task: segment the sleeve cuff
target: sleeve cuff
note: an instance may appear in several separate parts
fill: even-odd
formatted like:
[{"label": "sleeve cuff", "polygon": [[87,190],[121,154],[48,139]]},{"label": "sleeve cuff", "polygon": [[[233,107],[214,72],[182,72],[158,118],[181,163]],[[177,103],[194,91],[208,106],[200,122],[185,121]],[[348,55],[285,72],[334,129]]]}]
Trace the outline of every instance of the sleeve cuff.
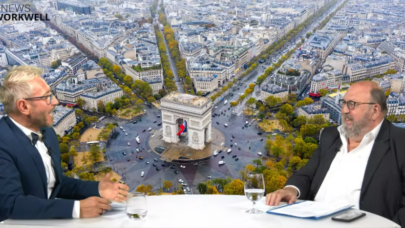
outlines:
[{"label": "sleeve cuff", "polygon": [[78,200],[74,201],[74,204],[72,216],[74,218],[80,218],[80,201],[76,201]]},{"label": "sleeve cuff", "polygon": [[290,185],[288,185],[283,188],[290,187],[295,188],[297,191],[298,192],[297,199],[300,197],[300,191],[296,186]]}]

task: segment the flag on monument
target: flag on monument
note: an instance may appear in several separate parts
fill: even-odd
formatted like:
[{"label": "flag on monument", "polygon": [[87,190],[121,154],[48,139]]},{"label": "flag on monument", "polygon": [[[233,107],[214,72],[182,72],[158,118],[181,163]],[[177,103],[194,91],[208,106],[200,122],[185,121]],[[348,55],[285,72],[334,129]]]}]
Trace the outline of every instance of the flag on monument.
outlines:
[{"label": "flag on monument", "polygon": [[184,132],[186,131],[186,121],[183,120],[183,124],[180,125],[180,130],[177,134],[177,136],[179,136]]}]

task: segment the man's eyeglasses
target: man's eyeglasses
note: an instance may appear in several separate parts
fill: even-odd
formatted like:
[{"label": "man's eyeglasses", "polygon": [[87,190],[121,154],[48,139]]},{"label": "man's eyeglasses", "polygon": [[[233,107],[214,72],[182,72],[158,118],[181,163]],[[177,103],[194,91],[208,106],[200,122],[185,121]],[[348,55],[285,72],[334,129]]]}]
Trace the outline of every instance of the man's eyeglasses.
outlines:
[{"label": "man's eyeglasses", "polygon": [[342,107],[342,109],[345,104],[347,106],[349,110],[354,110],[355,108],[356,107],[362,104],[377,104],[375,103],[365,103],[361,102],[349,101],[345,101],[342,99],[341,101],[340,99],[340,104]]},{"label": "man's eyeglasses", "polygon": [[52,102],[52,98],[56,96],[52,93],[51,94],[43,96],[36,97],[32,97],[24,98],[26,100],[42,99],[43,99],[48,103],[46,104],[51,104]]}]

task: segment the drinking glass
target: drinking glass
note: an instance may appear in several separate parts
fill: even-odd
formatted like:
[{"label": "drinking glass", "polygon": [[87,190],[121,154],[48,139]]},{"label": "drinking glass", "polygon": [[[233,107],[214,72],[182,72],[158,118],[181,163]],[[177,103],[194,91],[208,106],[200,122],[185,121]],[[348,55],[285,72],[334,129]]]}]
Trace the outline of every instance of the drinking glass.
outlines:
[{"label": "drinking glass", "polygon": [[264,196],[265,188],[263,175],[259,173],[248,173],[246,179],[244,187],[244,190],[245,194],[249,200],[253,202],[253,208],[246,211],[246,213],[254,214],[258,214],[263,213],[261,210],[255,209],[255,203],[261,199]]},{"label": "drinking glass", "polygon": [[146,198],[145,194],[139,193],[128,193],[127,195],[127,199],[126,212],[129,218],[134,219],[141,219],[147,216],[147,211]]}]

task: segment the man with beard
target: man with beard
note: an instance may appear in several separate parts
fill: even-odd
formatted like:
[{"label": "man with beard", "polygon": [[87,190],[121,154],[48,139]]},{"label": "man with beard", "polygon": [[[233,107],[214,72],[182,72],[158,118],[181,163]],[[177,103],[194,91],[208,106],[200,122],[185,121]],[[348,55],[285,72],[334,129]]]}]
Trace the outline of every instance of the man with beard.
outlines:
[{"label": "man with beard", "polygon": [[352,205],[356,208],[374,213],[387,218],[405,227],[405,130],[393,126],[385,117],[387,113],[386,95],[376,83],[368,81],[362,81],[352,85],[341,101],[342,126],[336,127],[328,127],[323,130],[319,146],[306,166],[302,168],[290,177],[284,188],[268,194],[266,198],[266,204],[272,206],[279,205],[280,200],[289,203],[295,202],[297,198],[305,200],[311,200],[325,202],[341,202]]},{"label": "man with beard", "polygon": [[109,200],[121,201],[125,200],[129,187],[109,180],[109,175],[99,182],[79,180],[67,177],[63,174],[61,166],[61,158],[57,136],[52,127],[54,111],[59,102],[56,98],[47,84],[41,77],[42,72],[40,68],[29,66],[20,66],[12,69],[6,77],[3,85],[0,89],[0,99],[8,116],[1,118],[0,124],[0,221],[7,219],[40,219],[63,218],[83,218],[96,217],[110,209]]}]

